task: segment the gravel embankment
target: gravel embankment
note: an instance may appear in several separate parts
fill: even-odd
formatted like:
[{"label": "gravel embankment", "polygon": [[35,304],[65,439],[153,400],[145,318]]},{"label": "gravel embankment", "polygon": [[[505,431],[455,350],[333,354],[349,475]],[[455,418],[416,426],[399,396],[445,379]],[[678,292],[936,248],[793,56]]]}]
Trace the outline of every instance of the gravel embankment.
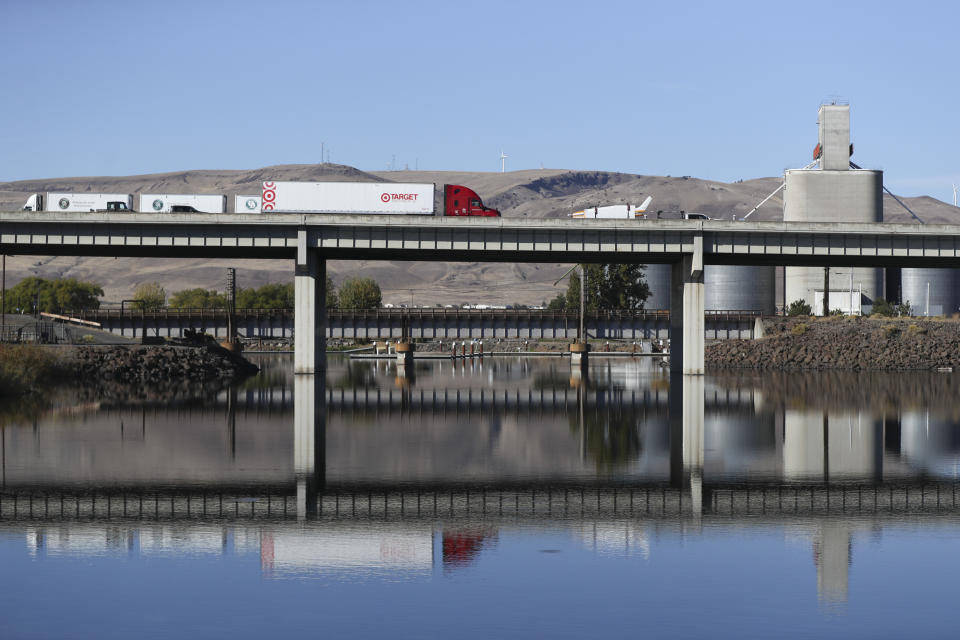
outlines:
[{"label": "gravel embankment", "polygon": [[826,370],[871,370],[875,371],[930,370],[946,367],[960,367],[960,322],[949,320],[929,320],[917,318],[859,318],[832,317],[828,318],[786,318],[765,321],[766,337],[759,340],[724,340],[709,344],[706,349],[705,360],[709,369]]},{"label": "gravel embankment", "polygon": [[99,380],[140,384],[159,384],[178,381],[206,382],[216,380],[230,380],[257,372],[257,367],[241,357],[216,347],[154,346],[136,346],[132,347],[78,347],[73,356],[73,367],[79,379],[85,382]]}]

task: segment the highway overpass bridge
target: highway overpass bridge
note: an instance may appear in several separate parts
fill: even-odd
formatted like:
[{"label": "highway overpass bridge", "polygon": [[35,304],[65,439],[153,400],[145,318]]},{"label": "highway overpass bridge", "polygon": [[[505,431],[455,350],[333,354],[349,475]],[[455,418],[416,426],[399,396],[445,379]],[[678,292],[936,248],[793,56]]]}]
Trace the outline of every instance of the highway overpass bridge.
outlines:
[{"label": "highway overpass bridge", "polygon": [[673,265],[671,300],[671,367],[677,373],[702,374],[704,357],[704,264],[848,266],[960,267],[960,226],[850,223],[810,223],[662,220],[602,220],[420,217],[295,214],[132,214],[0,212],[0,252],[6,254],[202,258],[274,258],[295,260],[295,372],[311,374],[323,368],[326,336],[325,261],[331,259],[432,260],[476,262],[612,262],[669,263]]}]

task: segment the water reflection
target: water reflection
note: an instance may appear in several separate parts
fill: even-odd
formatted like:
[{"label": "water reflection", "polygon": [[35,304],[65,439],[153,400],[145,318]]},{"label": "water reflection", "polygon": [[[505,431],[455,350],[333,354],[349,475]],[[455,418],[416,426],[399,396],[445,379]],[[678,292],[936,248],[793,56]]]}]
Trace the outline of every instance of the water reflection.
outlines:
[{"label": "water reflection", "polygon": [[799,541],[813,559],[819,596],[828,603],[847,599],[854,545],[907,522],[936,527],[958,516],[955,481],[960,460],[960,420],[954,376],[939,374],[795,374],[670,377],[651,359],[596,359],[589,378],[572,378],[568,362],[558,357],[419,361],[401,376],[394,361],[331,359],[327,376],[293,376],[285,357],[264,358],[262,376],[203,400],[90,403],[60,399],[55,410],[28,418],[11,410],[0,426],[0,520],[5,532],[23,541],[30,556],[249,556],[258,559],[263,575],[279,579],[358,572],[418,579],[460,572],[512,547],[518,535],[561,536],[589,552],[647,561],[675,540],[702,539],[733,529],[747,536],[778,532],[786,549]]}]

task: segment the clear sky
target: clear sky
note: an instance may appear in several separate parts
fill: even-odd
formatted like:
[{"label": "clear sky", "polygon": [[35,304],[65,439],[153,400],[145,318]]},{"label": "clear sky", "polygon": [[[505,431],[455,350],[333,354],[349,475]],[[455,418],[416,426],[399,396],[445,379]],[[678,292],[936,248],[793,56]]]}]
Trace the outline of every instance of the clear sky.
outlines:
[{"label": "clear sky", "polygon": [[404,168],[498,171],[503,149],[508,170],[538,168],[595,169],[657,175],[685,175],[726,181],[781,174],[784,168],[806,165],[817,139],[817,105],[835,98],[850,101],[856,163],[885,170],[887,186],[904,195],[928,194],[952,203],[951,181],[959,184],[958,123],[960,4],[931,2],[610,2],[522,1],[264,2],[3,0],[0,4],[0,181],[58,176],[115,175],[190,169],[243,169],[283,163],[318,163],[325,148],[331,161],[369,170]]}]

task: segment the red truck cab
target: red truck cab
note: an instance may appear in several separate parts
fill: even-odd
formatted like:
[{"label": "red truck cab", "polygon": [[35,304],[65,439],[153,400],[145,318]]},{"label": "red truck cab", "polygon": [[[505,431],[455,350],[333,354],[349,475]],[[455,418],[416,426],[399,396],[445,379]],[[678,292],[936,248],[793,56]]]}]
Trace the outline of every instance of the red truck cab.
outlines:
[{"label": "red truck cab", "polygon": [[499,211],[485,206],[479,196],[472,189],[459,185],[448,185],[444,186],[445,203],[443,216],[474,216],[497,217],[501,215]]}]

